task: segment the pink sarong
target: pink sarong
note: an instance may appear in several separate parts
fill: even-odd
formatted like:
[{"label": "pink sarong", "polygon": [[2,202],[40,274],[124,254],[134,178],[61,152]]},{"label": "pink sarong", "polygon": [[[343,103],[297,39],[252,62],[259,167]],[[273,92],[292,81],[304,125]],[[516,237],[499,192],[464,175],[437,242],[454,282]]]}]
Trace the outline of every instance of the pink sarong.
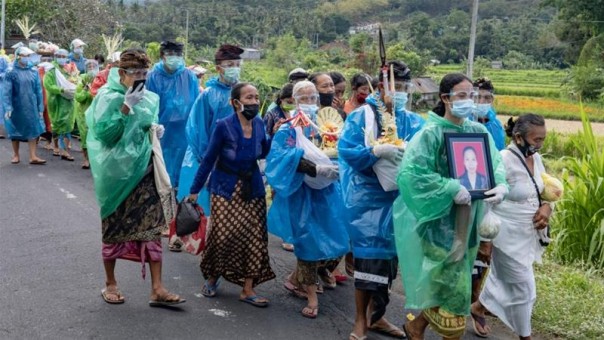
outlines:
[{"label": "pink sarong", "polygon": [[142,266],[142,276],[144,280],[146,276],[146,271],[145,262],[161,262],[162,258],[162,248],[161,239],[153,241],[129,241],[117,243],[102,243],[102,254],[103,260],[111,260],[122,259],[137,262],[141,262]]}]

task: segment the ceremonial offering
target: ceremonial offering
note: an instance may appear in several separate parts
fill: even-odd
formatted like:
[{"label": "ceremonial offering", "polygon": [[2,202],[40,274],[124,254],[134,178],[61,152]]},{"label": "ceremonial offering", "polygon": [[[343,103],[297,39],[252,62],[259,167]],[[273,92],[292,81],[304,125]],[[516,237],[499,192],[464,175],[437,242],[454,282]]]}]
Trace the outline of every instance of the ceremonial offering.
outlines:
[{"label": "ceremonial offering", "polygon": [[317,115],[317,123],[321,137],[321,150],[330,158],[337,158],[337,143],[343,128],[344,122],[339,113],[333,108],[327,107],[320,110]]}]

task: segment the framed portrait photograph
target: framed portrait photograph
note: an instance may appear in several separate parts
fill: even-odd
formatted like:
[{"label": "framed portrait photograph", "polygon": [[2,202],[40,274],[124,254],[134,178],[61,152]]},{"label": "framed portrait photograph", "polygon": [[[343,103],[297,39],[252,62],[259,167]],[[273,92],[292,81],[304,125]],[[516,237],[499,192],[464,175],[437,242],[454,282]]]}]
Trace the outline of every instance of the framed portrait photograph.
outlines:
[{"label": "framed portrait photograph", "polygon": [[445,144],[451,178],[459,179],[461,184],[469,191],[473,199],[482,199],[486,197],[485,192],[495,187],[492,163],[487,133],[444,133]]}]

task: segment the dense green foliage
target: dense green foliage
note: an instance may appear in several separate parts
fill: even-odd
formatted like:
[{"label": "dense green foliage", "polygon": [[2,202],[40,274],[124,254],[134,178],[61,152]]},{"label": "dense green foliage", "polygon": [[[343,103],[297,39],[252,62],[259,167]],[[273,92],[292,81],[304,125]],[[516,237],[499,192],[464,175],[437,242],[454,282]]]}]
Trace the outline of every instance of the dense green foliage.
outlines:
[{"label": "dense green foliage", "polygon": [[579,155],[569,159],[569,173],[564,176],[565,196],[561,202],[557,204],[554,227],[555,239],[555,247],[552,252],[558,259],[568,262],[574,262],[578,261],[587,263],[599,269],[604,269],[604,149],[598,144],[598,140],[594,135],[586,114],[582,110],[583,129],[573,143]]}]

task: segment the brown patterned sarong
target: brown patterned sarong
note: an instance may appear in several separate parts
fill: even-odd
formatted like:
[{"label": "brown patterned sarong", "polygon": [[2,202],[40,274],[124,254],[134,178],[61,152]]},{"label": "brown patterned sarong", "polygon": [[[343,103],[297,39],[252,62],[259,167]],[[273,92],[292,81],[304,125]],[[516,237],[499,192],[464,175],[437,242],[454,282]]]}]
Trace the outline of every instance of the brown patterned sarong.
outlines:
[{"label": "brown patterned sarong", "polygon": [[264,197],[252,199],[248,201],[243,200],[241,180],[237,182],[231,201],[217,194],[211,194],[211,211],[212,221],[206,248],[200,266],[202,272],[205,278],[211,278],[223,277],[228,281],[243,287],[246,278],[252,278],[254,286],[276,277],[270,266],[268,252],[268,236],[266,222],[266,202]]},{"label": "brown patterned sarong", "polygon": [[102,239],[103,243],[119,243],[129,241],[155,241],[160,240],[160,235],[162,227],[166,224],[163,210],[160,198],[155,185],[153,167],[152,163],[148,167],[143,177],[139,183],[130,194],[111,215],[102,220]]}]

